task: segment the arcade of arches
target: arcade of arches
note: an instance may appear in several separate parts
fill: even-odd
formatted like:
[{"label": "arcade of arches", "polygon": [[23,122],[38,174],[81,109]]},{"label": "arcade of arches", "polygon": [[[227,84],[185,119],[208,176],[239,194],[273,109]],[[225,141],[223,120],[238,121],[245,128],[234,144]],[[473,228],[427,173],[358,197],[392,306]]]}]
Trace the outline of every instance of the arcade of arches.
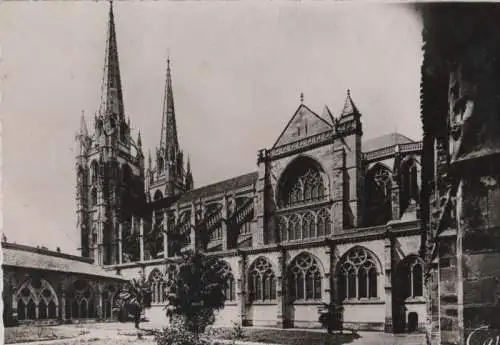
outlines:
[{"label": "arcade of arches", "polygon": [[111,275],[98,266],[92,264],[87,260],[77,257],[47,250],[3,242],[2,247],[4,259],[2,265],[4,286],[3,293],[4,311],[3,315],[4,325],[10,325],[28,323],[49,323],[84,322],[88,320],[115,321],[117,317],[111,312],[115,296],[124,280],[118,276]]}]

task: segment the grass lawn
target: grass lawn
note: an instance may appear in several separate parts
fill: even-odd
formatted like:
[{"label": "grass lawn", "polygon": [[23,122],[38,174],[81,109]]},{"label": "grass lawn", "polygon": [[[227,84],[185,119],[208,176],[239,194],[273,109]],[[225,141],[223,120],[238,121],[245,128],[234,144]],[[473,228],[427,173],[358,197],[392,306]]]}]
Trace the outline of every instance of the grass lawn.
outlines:
[{"label": "grass lawn", "polygon": [[255,329],[247,328],[243,329],[243,338],[235,339],[232,330],[233,329],[217,329],[213,334],[214,339],[231,339],[244,341],[255,342],[269,343],[287,345],[334,345],[347,344],[360,337],[355,333],[346,332],[345,334],[329,334],[321,332],[314,332],[289,330],[269,329]]},{"label": "grass lawn", "polygon": [[26,325],[28,326],[8,327],[4,328],[4,343],[7,344],[45,340],[50,340],[72,338],[85,333],[85,331],[78,329],[61,328],[49,326],[42,326]]}]

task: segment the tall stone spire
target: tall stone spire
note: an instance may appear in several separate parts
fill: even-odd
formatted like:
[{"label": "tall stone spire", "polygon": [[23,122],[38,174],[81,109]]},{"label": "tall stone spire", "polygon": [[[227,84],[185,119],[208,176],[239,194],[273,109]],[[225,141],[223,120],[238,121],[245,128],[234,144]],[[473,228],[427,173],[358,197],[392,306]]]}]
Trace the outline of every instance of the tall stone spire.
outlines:
[{"label": "tall stone spire", "polygon": [[101,102],[99,111],[99,115],[103,117],[109,117],[113,114],[115,115],[117,120],[125,121],[121,81],[119,63],[114,17],[113,8],[113,2],[110,1],[109,15],[107,39],[106,46],[102,88],[101,93]]},{"label": "tall stone spire", "polygon": [[167,64],[166,81],[164,99],[163,107],[162,126],[160,149],[165,151],[167,161],[173,161],[179,150],[174,103],[172,83],[170,64],[170,58],[167,58]]}]

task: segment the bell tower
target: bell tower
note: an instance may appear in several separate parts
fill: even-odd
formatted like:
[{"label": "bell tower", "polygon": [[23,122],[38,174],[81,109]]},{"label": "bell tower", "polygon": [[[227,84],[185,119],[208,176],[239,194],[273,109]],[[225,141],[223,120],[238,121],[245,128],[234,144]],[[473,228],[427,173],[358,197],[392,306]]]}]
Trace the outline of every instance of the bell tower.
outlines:
[{"label": "bell tower", "polygon": [[154,164],[150,161],[148,169],[147,186],[149,200],[156,200],[161,198],[180,194],[188,190],[193,188],[193,178],[189,161],[186,167],[184,167],[184,160],[183,151],[180,149],[178,139],[173,92],[170,59],[171,58],[167,58],[166,81],[164,97],[160,145],[156,150],[154,157]]},{"label": "bell tower", "polygon": [[81,234],[81,255],[92,259],[100,265],[109,265],[123,262],[123,252],[122,239],[137,230],[133,220],[140,218],[141,214],[134,214],[140,204],[145,202],[144,187],[144,158],[140,136],[135,140],[131,136],[130,120],[125,119],[125,114],[121,83],[113,6],[110,2],[109,17],[100,105],[94,119],[94,131],[89,135],[84,117],[82,116],[80,132],[77,137],[79,149],[77,159],[77,212],[78,224]]}]

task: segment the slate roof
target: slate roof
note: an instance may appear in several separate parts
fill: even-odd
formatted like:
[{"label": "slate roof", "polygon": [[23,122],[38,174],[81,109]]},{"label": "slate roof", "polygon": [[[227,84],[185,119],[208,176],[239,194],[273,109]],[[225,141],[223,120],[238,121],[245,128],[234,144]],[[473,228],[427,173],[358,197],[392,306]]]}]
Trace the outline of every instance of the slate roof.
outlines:
[{"label": "slate roof", "polygon": [[384,135],[367,140],[362,143],[362,148],[363,152],[367,152],[376,150],[392,146],[398,144],[411,143],[415,141],[397,132],[394,132],[389,134]]},{"label": "slate roof", "polygon": [[211,184],[189,191],[180,196],[178,200],[180,202],[186,202],[202,198],[221,193],[225,191],[229,191],[241,188],[252,185],[257,181],[258,176],[258,172],[253,172]]},{"label": "slate roof", "polygon": [[72,273],[110,278],[119,279],[124,279],[117,275],[107,272],[99,266],[90,263],[90,260],[76,256],[28,246],[10,243],[2,243],[2,266],[6,266],[33,269]]}]

